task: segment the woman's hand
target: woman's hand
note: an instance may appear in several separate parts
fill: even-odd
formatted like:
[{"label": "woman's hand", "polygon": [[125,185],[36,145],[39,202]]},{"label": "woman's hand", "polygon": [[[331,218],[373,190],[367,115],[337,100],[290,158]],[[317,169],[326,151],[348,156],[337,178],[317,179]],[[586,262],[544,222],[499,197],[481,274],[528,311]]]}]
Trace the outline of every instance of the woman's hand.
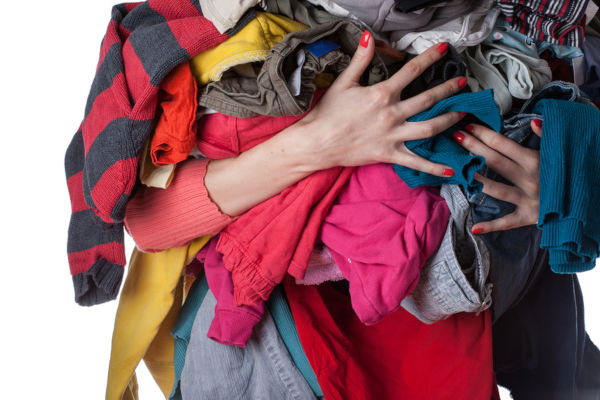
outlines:
[{"label": "woman's hand", "polygon": [[316,171],[338,166],[357,166],[382,162],[398,164],[434,175],[443,177],[453,176],[454,172],[450,167],[430,162],[409,151],[403,143],[408,140],[431,137],[447,129],[460,120],[465,114],[451,112],[423,122],[406,122],[407,118],[429,108],[443,99],[454,94],[466,85],[466,78],[458,77],[406,100],[400,100],[402,90],[431,65],[443,57],[449,46],[445,43],[434,46],[412,60],[386,81],[367,87],[360,86],[359,79],[374,55],[375,43],[369,32],[365,32],[359,46],[346,70],[339,76],[314,108],[301,120],[285,129],[275,136],[235,157],[209,162],[204,180],[208,194],[221,211],[232,216],[239,215],[259,203],[271,197]]},{"label": "woman's hand", "polygon": [[[524,147],[503,135],[483,126],[474,124],[464,127],[468,132],[458,131],[453,134],[454,140],[472,153],[483,156],[487,165],[514,185],[510,186],[487,178],[479,174],[475,174],[475,179],[483,183],[483,192],[492,197],[514,204],[516,208],[513,212],[505,216],[494,220],[478,223],[473,226],[472,233],[477,234],[512,229],[537,223],[539,210],[539,151]],[[541,120],[531,120],[531,127],[534,133],[541,137]]]},{"label": "woman's hand", "polygon": [[323,169],[335,166],[356,166],[381,162],[398,164],[434,175],[444,177],[453,176],[454,172],[449,166],[433,163],[408,151],[404,141],[432,137],[457,123],[465,114],[457,112],[450,112],[427,121],[417,122],[406,122],[408,118],[431,107],[443,99],[456,93],[466,85],[466,78],[458,77],[406,100],[400,100],[402,90],[431,65],[443,57],[449,46],[445,43],[434,46],[408,62],[397,72],[387,80],[368,87],[360,87],[359,80],[374,55],[375,45],[369,32],[365,31],[363,38],[348,67],[336,80],[312,111],[296,125],[310,128],[299,145],[302,150],[310,154],[315,163],[310,168]]}]

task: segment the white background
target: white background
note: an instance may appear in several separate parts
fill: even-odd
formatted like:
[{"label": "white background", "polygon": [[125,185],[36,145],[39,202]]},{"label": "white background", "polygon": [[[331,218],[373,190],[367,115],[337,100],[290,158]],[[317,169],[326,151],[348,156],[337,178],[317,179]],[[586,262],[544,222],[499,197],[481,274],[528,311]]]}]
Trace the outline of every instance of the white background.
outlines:
[{"label": "white background", "polygon": [[[0,129],[3,147],[2,152],[0,210],[2,214],[2,277],[0,284],[2,327],[0,331],[2,347],[1,357],[3,365],[1,399],[101,399],[104,395],[116,301],[91,308],[84,308],[74,304],[72,283],[68,268],[66,252],[66,237],[70,208],[63,165],[65,151],[82,118],[87,97],[97,63],[100,43],[109,20],[113,0],[71,1],[34,0],[25,2],[4,2],[2,9],[3,18],[0,22],[2,57],[0,61]],[[596,310],[600,303],[600,268],[580,275],[586,304],[587,329],[593,341],[600,344],[600,313]],[[140,399],[145,400],[161,399],[160,392],[145,370],[140,372]],[[128,255],[132,248],[129,240]]]}]

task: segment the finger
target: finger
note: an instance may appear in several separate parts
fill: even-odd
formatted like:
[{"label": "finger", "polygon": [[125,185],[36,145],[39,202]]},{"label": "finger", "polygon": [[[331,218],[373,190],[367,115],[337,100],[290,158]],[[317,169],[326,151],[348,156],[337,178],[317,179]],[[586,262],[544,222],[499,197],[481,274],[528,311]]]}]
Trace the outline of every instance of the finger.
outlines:
[{"label": "finger", "polygon": [[515,205],[519,204],[521,202],[522,194],[518,188],[514,186],[507,185],[500,182],[495,181],[476,173],[474,179],[482,183],[483,183],[483,187],[482,192],[488,195],[497,199],[502,200]]},{"label": "finger", "polygon": [[467,78],[463,77],[456,77],[445,82],[406,100],[397,103],[396,106],[404,120],[420,112],[428,109],[442,100],[460,91],[467,83]]},{"label": "finger", "polygon": [[465,130],[481,141],[483,143],[500,154],[509,158],[517,164],[521,166],[521,161],[527,157],[535,157],[536,151],[523,146],[511,139],[493,130],[481,125],[475,124],[470,124],[465,126]]},{"label": "finger", "polygon": [[336,80],[336,83],[345,87],[353,86],[358,84],[360,78],[372,60],[374,53],[374,41],[369,31],[365,30],[363,33],[361,40],[348,66],[339,76]]},{"label": "finger", "polygon": [[434,136],[446,130],[454,125],[463,118],[467,114],[458,112],[449,112],[425,121],[417,122],[406,122],[397,128],[399,137],[401,141],[422,139]]},{"label": "finger", "polygon": [[472,234],[482,234],[497,231],[503,231],[520,227],[535,224],[535,221],[531,221],[527,220],[517,212],[514,212],[503,217],[489,221],[477,223],[472,228]]},{"label": "finger", "polygon": [[398,71],[387,80],[381,83],[383,85],[390,86],[391,90],[398,93],[419,76],[431,65],[442,58],[446,53],[448,49],[448,43],[444,42],[433,46],[424,52],[409,61]]},{"label": "finger", "polygon": [[463,131],[458,131],[453,133],[454,140],[467,150],[474,154],[485,157],[485,164],[514,184],[520,187],[527,184],[527,177],[521,167],[513,161],[488,146],[475,137]]},{"label": "finger", "polygon": [[531,123],[530,124],[533,131],[538,137],[541,137],[542,135],[542,121],[539,119],[532,119]]},{"label": "finger", "polygon": [[455,173],[450,166],[434,163],[413,153],[402,143],[400,146],[400,150],[396,159],[392,161],[392,162],[409,168],[436,176],[446,178],[453,177]]}]

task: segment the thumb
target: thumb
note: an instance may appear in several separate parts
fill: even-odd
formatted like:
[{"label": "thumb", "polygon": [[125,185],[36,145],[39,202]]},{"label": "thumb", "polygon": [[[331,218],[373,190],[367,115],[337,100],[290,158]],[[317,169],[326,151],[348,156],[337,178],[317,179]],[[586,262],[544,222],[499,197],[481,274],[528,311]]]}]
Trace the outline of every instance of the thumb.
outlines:
[{"label": "thumb", "polygon": [[542,135],[542,121],[539,119],[532,119],[530,125],[534,133],[539,137],[543,136]]},{"label": "thumb", "polygon": [[354,54],[349,65],[336,80],[336,84],[348,87],[357,85],[361,76],[371,61],[373,57],[375,49],[373,37],[368,30],[364,31],[357,49]]}]

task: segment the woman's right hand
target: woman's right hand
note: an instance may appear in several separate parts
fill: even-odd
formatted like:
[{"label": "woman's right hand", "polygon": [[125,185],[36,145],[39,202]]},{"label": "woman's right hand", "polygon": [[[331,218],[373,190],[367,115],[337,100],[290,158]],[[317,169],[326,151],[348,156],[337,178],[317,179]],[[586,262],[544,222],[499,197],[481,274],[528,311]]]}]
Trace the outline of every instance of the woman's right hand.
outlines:
[{"label": "woman's right hand", "polygon": [[401,91],[432,64],[443,57],[448,47],[447,43],[434,46],[405,64],[401,69],[386,81],[367,87],[359,86],[359,79],[373,57],[375,48],[373,38],[366,32],[349,66],[336,80],[317,104],[304,118],[262,143],[232,158],[209,161],[204,181],[209,195],[222,212],[232,216],[239,215],[259,203],[271,197],[316,171],[338,166],[357,166],[382,162],[394,163],[444,178],[455,174],[449,166],[433,163],[418,156],[407,149],[405,141],[430,137],[445,130],[460,120],[461,116],[458,112],[451,112],[423,122],[406,122],[407,118],[429,108],[443,99],[459,91],[466,83],[466,78],[460,77],[448,81],[407,100],[400,100]]},{"label": "woman's right hand", "polygon": [[297,150],[305,152],[312,161],[309,168],[314,171],[336,166],[356,166],[381,162],[397,164],[441,177],[454,176],[454,171],[447,165],[433,163],[411,152],[405,145],[405,141],[432,137],[457,123],[465,114],[457,112],[450,112],[429,120],[420,122],[407,122],[408,118],[431,107],[440,101],[460,91],[466,84],[466,77],[457,77],[407,100],[400,100],[402,90],[434,63],[443,57],[449,47],[447,43],[438,44],[408,62],[388,80],[366,87],[360,86],[359,80],[374,55],[375,45],[370,33],[366,30],[359,46],[346,70],[340,75],[309,114],[295,125],[305,128],[302,135],[296,139]]}]

